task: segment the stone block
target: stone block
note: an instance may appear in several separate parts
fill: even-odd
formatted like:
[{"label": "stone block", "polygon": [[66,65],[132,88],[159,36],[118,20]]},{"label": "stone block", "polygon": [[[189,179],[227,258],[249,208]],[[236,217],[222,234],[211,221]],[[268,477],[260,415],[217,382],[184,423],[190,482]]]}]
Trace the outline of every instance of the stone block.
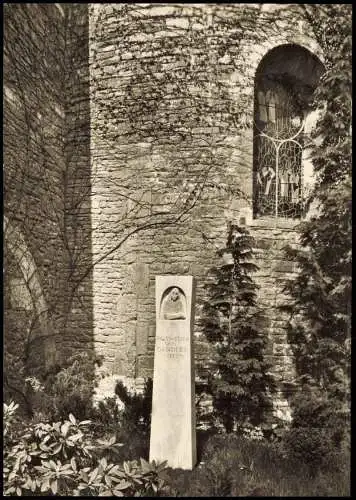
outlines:
[{"label": "stone block", "polygon": [[148,355],[143,355],[145,356],[139,356],[136,361],[137,365],[137,375],[141,377],[144,377],[151,376],[153,368],[153,357]]},{"label": "stone block", "polygon": [[270,249],[272,244],[272,241],[269,239],[257,239],[256,241],[256,245],[258,249]]},{"label": "stone block", "polygon": [[149,265],[143,262],[140,262],[136,264],[136,287],[137,295],[138,297],[147,296],[148,292],[149,284]]},{"label": "stone block", "polygon": [[158,5],[160,6],[151,7],[147,12],[150,16],[155,17],[159,17],[170,16],[175,13],[175,9],[176,10],[174,6],[166,5]]},{"label": "stone block", "polygon": [[137,325],[136,336],[136,354],[137,356],[146,354],[147,352],[148,339],[149,331],[149,327],[147,323],[141,323]]},{"label": "stone block", "polygon": [[150,460],[163,461],[167,460],[169,467],[192,470],[196,462],[196,434],[194,365],[193,342],[194,308],[193,285],[193,278],[189,276],[171,276],[156,276],[156,324],[157,328],[155,348],[151,431],[150,448]]},{"label": "stone block", "polygon": [[112,370],[114,374],[122,375],[125,374],[126,366],[126,358],[124,354],[120,352],[115,355],[115,357],[113,365]]},{"label": "stone block", "polygon": [[289,273],[293,273],[295,269],[294,268],[294,263],[291,261],[280,261],[276,264],[275,269],[275,270],[281,273],[284,272]]},{"label": "stone block", "polygon": [[186,18],[168,18],[167,17],[166,22],[167,27],[177,28],[184,29],[188,29],[189,25],[189,20]]},{"label": "stone block", "polygon": [[284,344],[274,344],[273,346],[273,350],[272,354],[275,355],[279,355],[283,356],[287,355],[287,346]]}]

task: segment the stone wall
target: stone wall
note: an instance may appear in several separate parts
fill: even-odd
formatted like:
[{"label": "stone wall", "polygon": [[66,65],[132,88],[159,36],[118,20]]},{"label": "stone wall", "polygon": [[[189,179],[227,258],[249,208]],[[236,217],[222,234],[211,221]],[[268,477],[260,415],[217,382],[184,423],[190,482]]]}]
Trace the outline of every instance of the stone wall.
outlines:
[{"label": "stone wall", "polygon": [[[26,4],[7,4],[4,9],[4,120],[3,125],[5,188],[4,211],[7,221],[4,230],[4,238],[7,254],[16,260],[17,267],[22,270],[22,290],[30,289],[35,306],[40,301],[44,308],[35,311],[39,316],[35,334],[52,335],[61,332],[61,299],[63,287],[64,246],[60,236],[63,229],[63,183],[62,174],[64,163],[63,147],[64,139],[63,51],[64,47],[62,11],[54,5]],[[49,361],[49,354],[41,358],[38,345],[37,356],[39,362]],[[11,274],[5,273],[5,280],[11,289],[12,281]]]},{"label": "stone wall", "polygon": [[9,4],[5,10],[4,94],[5,212],[20,241],[26,242],[25,253],[36,270],[36,285],[50,315],[51,325],[45,328],[55,333],[57,352],[68,358],[69,353],[93,351],[103,356],[107,391],[111,394],[117,377],[139,380],[152,375],[155,332],[154,287],[156,274],[192,274],[197,282],[196,339],[196,363],[199,377],[205,372],[210,350],[202,335],[200,323],[208,270],[217,263],[216,251],[225,244],[229,221],[247,225],[256,240],[257,281],[260,286],[260,302],[268,316],[269,352],[277,379],[282,383],[293,380],[293,367],[286,335],[286,322],[277,307],[284,300],[283,281],[294,275],[292,264],[284,260],[281,250],[284,242],[297,240],[292,221],[252,219],[253,120],[254,80],[258,63],[272,48],[285,44],[298,44],[321,56],[308,28],[298,15],[298,5],[250,4],[21,4]]},{"label": "stone wall", "polygon": [[[34,310],[27,308],[29,317],[39,314],[34,335],[48,339],[45,352],[40,355],[41,343],[34,347],[34,355],[38,362],[49,365],[62,360],[79,348],[83,351],[91,350],[92,312],[91,280],[90,177],[90,131],[88,61],[88,9],[86,5],[34,4],[9,4],[5,6],[4,33],[4,143],[5,199],[4,208],[6,223],[4,231],[7,260],[5,279],[9,296],[21,294],[34,304]],[[12,305],[8,302],[9,314],[13,316],[22,307],[16,299]],[[14,293],[15,283],[19,292]]]},{"label": "stone wall", "polygon": [[260,285],[260,302],[269,312],[270,355],[278,378],[284,381],[294,378],[289,349],[286,340],[286,324],[277,307],[283,298],[282,281],[293,274],[292,264],[283,260],[281,249],[283,242],[296,239],[293,224],[252,220],[252,170],[253,160],[252,131],[254,75],[261,58],[273,47],[288,43],[299,44],[320,55],[314,41],[308,37],[308,28],[298,16],[298,6],[277,9],[277,5],[243,4],[208,5],[196,4],[94,4],[89,7],[92,184],[93,260],[100,260],[93,273],[94,347],[105,356],[105,368],[111,376],[143,377],[152,375],[155,330],[154,281],[156,274],[191,274],[197,279],[196,354],[198,373],[203,372],[209,349],[200,332],[200,313],[205,294],[204,285],[210,267],[216,263],[216,250],[225,243],[228,221],[239,221],[249,226],[257,241],[256,258],[261,270],[255,275]]},{"label": "stone wall", "polygon": [[65,169],[63,175],[63,184],[65,205],[64,214],[64,221],[66,248],[66,276],[64,293],[66,300],[64,315],[65,321],[65,334],[61,341],[61,350],[64,356],[77,352],[91,352],[93,348],[92,336],[93,326],[92,285],[92,240],[91,206],[92,192],[90,154],[90,140],[91,134],[89,92],[89,64],[88,4],[69,4],[64,6],[66,18],[65,83]]}]

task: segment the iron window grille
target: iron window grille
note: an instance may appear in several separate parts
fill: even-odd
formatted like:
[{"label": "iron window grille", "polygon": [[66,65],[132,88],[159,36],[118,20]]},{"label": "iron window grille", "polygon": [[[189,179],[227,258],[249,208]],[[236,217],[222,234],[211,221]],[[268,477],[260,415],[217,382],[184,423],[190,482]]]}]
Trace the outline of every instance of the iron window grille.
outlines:
[{"label": "iron window grille", "polygon": [[300,218],[302,213],[302,165],[303,135],[305,115],[292,92],[279,83],[275,83],[267,89],[259,87],[255,95],[254,166],[254,217],[269,217]]}]

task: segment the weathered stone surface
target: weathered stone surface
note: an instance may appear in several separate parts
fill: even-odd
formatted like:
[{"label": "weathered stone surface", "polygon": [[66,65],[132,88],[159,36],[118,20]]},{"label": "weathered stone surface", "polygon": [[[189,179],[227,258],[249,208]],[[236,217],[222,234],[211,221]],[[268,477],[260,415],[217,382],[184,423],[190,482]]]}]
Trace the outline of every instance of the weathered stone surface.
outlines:
[{"label": "weathered stone surface", "polygon": [[168,465],[173,468],[192,469],[196,462],[196,442],[194,360],[193,355],[193,336],[194,314],[193,280],[191,276],[156,276],[156,320],[157,324],[154,363],[153,391],[150,448],[150,460],[163,461],[167,460]]},{"label": "weathered stone surface", "polygon": [[148,343],[149,330],[149,326],[148,323],[140,323],[137,325],[136,340],[136,352],[137,356],[143,355],[147,353]]},{"label": "weathered stone surface", "polygon": [[[84,345],[88,351],[92,350],[92,329],[90,275],[82,280],[81,302],[71,296],[71,286],[82,270],[90,264],[90,243],[86,238],[90,229],[88,221],[89,209],[85,204],[83,193],[90,182],[90,171],[88,151],[89,128],[88,73],[87,55],[88,43],[88,26],[87,7],[78,6],[65,22],[62,7],[58,8],[55,4],[31,4],[9,5],[4,12],[4,44],[7,48],[4,53],[4,83],[6,91],[4,106],[4,156],[6,173],[4,210],[11,223],[16,219],[16,226],[26,242],[27,249],[36,265],[36,277],[40,284],[40,295],[46,303],[48,325],[40,332],[46,337],[52,333],[58,361]],[[70,255],[72,251],[78,254],[80,248],[80,257],[76,262],[76,270],[70,269]],[[78,185],[75,180],[80,180],[82,203],[78,201],[76,190]],[[35,352],[42,366],[49,358],[41,359],[40,353]],[[74,30],[77,44],[72,55]],[[9,234],[9,245],[17,244]],[[35,303],[39,298],[35,296],[31,298]]]},{"label": "weathered stone surface", "polygon": [[[255,259],[260,268],[255,276],[259,289],[259,303],[271,320],[268,333],[275,354],[274,363],[280,378],[290,376],[282,355],[289,354],[286,327],[287,319],[277,307],[284,302],[283,284],[296,271],[283,255],[284,243],[296,241],[295,222],[252,219],[253,135],[252,129],[254,77],[259,62],[268,51],[279,45],[300,42],[312,51],[318,50],[306,25],[301,31],[288,9],[283,9],[282,30],[262,21],[261,32],[255,33],[252,41],[247,30],[243,39],[235,43],[236,23],[245,5],[163,4],[101,4],[63,4],[62,9],[49,4],[9,4],[5,16],[5,41],[12,49],[4,55],[4,155],[7,184],[10,177],[16,181],[25,173],[25,184],[20,197],[5,184],[7,209],[15,209],[17,222],[23,227],[28,246],[38,267],[38,274],[48,305],[61,308],[54,322],[58,340],[58,352],[65,344],[69,354],[78,347],[104,354],[105,369],[119,375],[152,376],[153,352],[155,331],[154,276],[158,274],[193,274],[197,280],[196,336],[201,333],[199,325],[201,307],[206,297],[204,287],[209,269],[218,263],[215,250],[225,244],[228,222],[239,222],[245,225],[256,239]],[[73,304],[65,304],[70,295],[69,280],[73,261],[77,270],[76,279],[98,259]],[[198,202],[180,219],[181,201],[188,200],[205,172],[209,174]],[[104,259],[99,260],[134,228],[147,223],[160,223],[128,237],[121,247]],[[231,126],[231,118],[242,108],[247,118],[241,127]],[[201,371],[209,350],[203,347],[194,354]],[[24,113],[23,98],[29,104],[31,121],[30,135]],[[15,66],[21,64],[20,87],[14,80]],[[69,21],[68,33],[61,10],[67,11]],[[243,199],[233,190],[237,187],[247,196]],[[176,224],[163,224],[166,218],[178,220]],[[66,319],[66,338],[63,342],[64,315]]]},{"label": "weathered stone surface", "polygon": [[189,20],[186,18],[168,18],[167,17],[166,22],[167,27],[178,28],[183,29],[187,29],[189,26]]}]

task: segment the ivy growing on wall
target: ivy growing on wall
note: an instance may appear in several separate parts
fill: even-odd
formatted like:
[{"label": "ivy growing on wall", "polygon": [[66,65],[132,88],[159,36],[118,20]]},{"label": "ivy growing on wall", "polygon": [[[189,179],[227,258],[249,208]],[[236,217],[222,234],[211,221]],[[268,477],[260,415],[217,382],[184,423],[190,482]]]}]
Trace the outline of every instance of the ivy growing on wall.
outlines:
[{"label": "ivy growing on wall", "polygon": [[308,201],[310,206],[317,207],[301,225],[301,249],[289,248],[288,253],[298,264],[299,274],[287,287],[294,300],[292,305],[287,308],[292,316],[290,327],[300,380],[310,387],[318,388],[326,396],[332,399],[336,411],[337,401],[347,406],[349,398],[350,362],[351,280],[351,83],[351,5],[303,5],[303,11],[325,56],[325,72],[314,95],[314,107],[323,111],[316,125],[312,157],[316,178],[314,188]]}]

